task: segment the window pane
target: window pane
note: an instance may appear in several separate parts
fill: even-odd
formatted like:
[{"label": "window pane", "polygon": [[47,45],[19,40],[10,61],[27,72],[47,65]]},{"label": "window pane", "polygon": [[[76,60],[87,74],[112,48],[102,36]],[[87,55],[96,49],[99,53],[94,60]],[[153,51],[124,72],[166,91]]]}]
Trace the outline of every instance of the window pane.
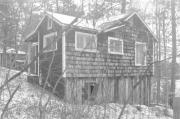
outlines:
[{"label": "window pane", "polygon": [[81,35],[77,35],[77,48],[84,48],[84,37]]},{"label": "window pane", "polygon": [[76,34],[77,36],[76,35],[77,40],[76,38],[77,45],[76,43],[77,46],[76,47],[83,50],[95,50],[96,48],[96,39],[94,35],[89,34],[85,34],[81,33],[83,34]]},{"label": "window pane", "polygon": [[136,44],[136,64],[141,65],[145,65],[145,59],[146,61],[145,56],[146,58],[145,51],[145,44]]},{"label": "window pane", "polygon": [[95,38],[93,36],[89,36],[87,37],[86,38],[86,49],[88,49],[92,50],[96,49],[96,45]]},{"label": "window pane", "polygon": [[110,45],[109,43],[110,47],[110,52],[123,53],[122,48],[123,47],[122,44],[123,46],[122,41],[118,40],[110,39]]},{"label": "window pane", "polygon": [[44,48],[46,48],[45,52],[46,51],[52,51],[57,49],[57,42],[55,36],[56,38],[56,34],[51,34],[53,35],[49,35],[49,36],[44,38],[44,45],[43,43]]}]

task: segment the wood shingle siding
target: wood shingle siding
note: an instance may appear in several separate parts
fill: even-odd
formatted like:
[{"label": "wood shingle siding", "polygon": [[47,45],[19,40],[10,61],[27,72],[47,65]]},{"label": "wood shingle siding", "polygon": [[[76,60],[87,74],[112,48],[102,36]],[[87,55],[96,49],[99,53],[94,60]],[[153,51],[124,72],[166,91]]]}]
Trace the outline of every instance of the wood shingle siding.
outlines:
[{"label": "wood shingle siding", "polygon": [[[125,75],[129,75],[133,76],[137,75],[139,71],[144,71],[148,68],[146,67],[140,66],[139,67],[135,66],[135,40],[132,39],[136,39],[136,41],[140,41],[134,37],[130,39],[126,38],[129,36],[124,37],[115,35],[113,35],[117,33],[115,32],[120,32],[120,30],[117,30],[113,32],[109,33],[109,35],[103,33],[99,34],[98,33],[97,48],[97,52],[93,52],[82,51],[82,52],[75,50],[75,44],[73,39],[74,39],[75,32],[76,31],[72,30],[67,34],[66,41],[66,59],[67,77],[71,77],[73,73],[74,78],[75,77],[106,77],[106,76],[110,77],[114,76],[114,72],[117,76],[121,76],[122,71],[124,76]],[[123,55],[115,54],[108,53],[108,36],[120,38],[123,40],[124,47],[123,45],[124,54]],[[152,50],[148,49],[147,60],[147,66],[152,62]],[[150,70],[148,75],[152,75],[152,70]],[[151,44],[146,44],[149,45],[147,46],[152,48]],[[146,41],[142,41],[146,43],[148,42]],[[147,36],[146,39],[148,39]],[[130,34],[132,33],[127,33]],[[107,73],[108,75],[105,74]]]}]

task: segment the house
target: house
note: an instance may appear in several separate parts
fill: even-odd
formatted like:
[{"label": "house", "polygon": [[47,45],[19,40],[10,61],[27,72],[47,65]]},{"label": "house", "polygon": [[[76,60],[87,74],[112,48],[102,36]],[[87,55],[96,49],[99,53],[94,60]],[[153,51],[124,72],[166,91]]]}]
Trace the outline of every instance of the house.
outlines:
[{"label": "house", "polygon": [[7,47],[6,49],[6,53],[4,55],[3,50],[4,49],[0,48],[0,66],[9,68],[13,69],[20,70],[24,67],[26,60],[26,56],[27,56],[26,52],[18,50],[17,52],[14,48]]},{"label": "house", "polygon": [[[147,25],[137,13],[122,14],[118,16],[105,19],[101,19],[94,24],[93,22],[82,18],[76,18],[74,17],[56,13],[47,12],[34,31],[26,37],[25,42],[29,42],[29,62],[31,62],[34,57],[41,53],[41,54],[29,69],[28,81],[40,82],[40,85],[43,85],[45,81],[51,60],[53,59],[50,77],[48,80],[48,89],[52,89],[60,76],[64,78],[58,82],[59,84],[55,94],[69,102],[81,104],[83,103],[104,102],[117,102],[122,103],[127,99],[131,92],[133,92],[129,103],[142,104],[146,104],[150,103],[151,91],[151,78],[153,75],[153,44],[157,41],[153,33]],[[135,89],[132,88],[140,79],[144,79],[139,86]],[[55,53],[55,57],[53,58],[53,53]]]}]

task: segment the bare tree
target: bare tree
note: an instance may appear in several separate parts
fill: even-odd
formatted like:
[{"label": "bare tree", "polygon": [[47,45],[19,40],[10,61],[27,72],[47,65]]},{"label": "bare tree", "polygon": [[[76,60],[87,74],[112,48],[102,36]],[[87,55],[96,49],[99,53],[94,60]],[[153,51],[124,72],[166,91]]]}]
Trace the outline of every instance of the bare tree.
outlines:
[{"label": "bare tree", "polygon": [[172,18],[171,16],[172,22],[171,20],[172,28],[172,65],[171,74],[172,72],[171,77],[171,100],[173,106],[173,102],[175,94],[175,75],[176,71],[175,67],[176,63],[176,24],[175,9],[175,0],[171,0],[171,14]]},{"label": "bare tree", "polygon": [[121,5],[122,9],[121,7],[121,13],[125,13],[126,11],[126,0],[122,0],[122,4],[121,2],[122,6]]}]

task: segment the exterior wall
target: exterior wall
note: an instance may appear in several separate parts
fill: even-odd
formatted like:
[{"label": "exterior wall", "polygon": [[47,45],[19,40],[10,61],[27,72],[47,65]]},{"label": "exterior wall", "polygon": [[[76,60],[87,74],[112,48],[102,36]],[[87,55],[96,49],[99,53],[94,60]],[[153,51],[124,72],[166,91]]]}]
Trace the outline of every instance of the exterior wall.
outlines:
[{"label": "exterior wall", "polygon": [[[130,99],[130,103],[134,103],[138,104],[142,103],[145,104],[149,104],[150,94],[150,85],[151,77],[153,73],[153,68],[151,64],[153,61],[153,42],[154,40],[152,36],[136,17],[129,20],[126,26],[120,28],[106,33],[102,33],[98,34],[97,43],[97,52],[81,52],[75,50],[75,31],[79,31],[87,33],[94,33],[89,31],[84,31],[77,29],[73,29],[69,31],[66,35],[66,70],[67,68],[66,74],[67,78],[66,85],[66,99],[72,99],[71,102],[76,103],[83,103],[82,93],[82,89],[86,82],[95,80],[99,83],[98,92],[96,99],[97,102],[109,102],[114,101],[122,103],[127,99],[128,95],[132,92],[132,98]],[[147,66],[135,66],[135,42],[141,42],[145,42],[147,47],[147,54],[146,58]],[[108,36],[123,39],[124,44],[124,55],[120,55],[112,54],[108,53]],[[134,90],[132,90],[134,85],[138,82],[142,78],[144,79],[139,86]]]},{"label": "exterior wall", "polygon": [[[46,79],[48,72],[49,66],[51,61],[52,59],[53,60],[52,67],[51,68],[50,79],[49,77],[48,81],[50,85],[49,87],[51,91],[53,87],[54,87],[56,82],[58,79],[62,74],[62,35],[61,30],[62,32],[62,27],[61,27],[55,22],[53,22],[53,26],[52,29],[48,30],[47,29],[47,18],[45,18],[45,19],[42,23],[38,30],[39,32],[39,42],[40,52],[44,52],[42,51],[43,47],[43,37],[48,34],[55,32],[57,32],[57,51],[56,49],[55,54],[54,61],[53,58],[53,52],[46,52],[41,56],[40,57],[40,73],[42,73],[42,82],[44,83]],[[58,86],[57,85],[57,90],[58,90],[56,94],[57,95],[61,98],[64,98],[64,80],[61,80]]]},{"label": "exterior wall", "polygon": [[[147,38],[145,34],[138,35],[138,31],[133,31],[129,28],[123,27],[122,29],[118,29],[112,32],[106,33],[101,33],[98,37],[97,52],[85,52],[76,51],[75,48],[75,32],[76,31],[72,30],[67,34],[66,39],[66,67],[67,71],[66,73],[67,77],[102,77],[125,76],[134,76],[139,75],[140,72],[146,72],[145,76],[146,75],[152,75],[152,65],[150,65],[153,61],[153,45],[151,37]],[[147,43],[147,46],[148,50],[146,62],[147,62],[147,66],[135,66],[135,41],[143,41]],[[124,42],[124,55],[120,55],[112,54],[108,53],[108,36],[122,38]],[[134,33],[132,35],[132,32],[136,32]],[[149,69],[146,71],[147,67]],[[87,31],[82,31],[85,32]]]},{"label": "exterior wall", "polygon": [[[121,104],[125,103],[125,102],[128,98],[130,95],[129,103],[132,104],[144,104],[148,105],[150,102],[150,77],[144,76],[146,77],[127,77],[109,78],[67,78],[66,81],[66,101],[67,101],[74,104],[85,104],[83,103],[90,104],[99,104],[103,103],[116,102]],[[85,83],[91,82],[95,82],[94,81],[98,84],[98,88],[94,90],[96,94],[95,96],[95,100],[91,100],[89,97],[85,99],[83,96],[84,96],[83,90],[85,87]],[[143,80],[137,88],[133,89],[133,86],[142,78],[143,78]]]},{"label": "exterior wall", "polygon": [[[38,44],[36,50],[40,52],[41,54],[43,51],[43,39],[45,35],[55,32],[57,32],[57,50],[55,51],[55,55],[51,69],[50,75],[48,80],[48,84],[46,88],[47,90],[52,91],[53,87],[54,87],[56,82],[61,75],[62,73],[62,35],[61,30],[62,32],[62,27],[58,24],[55,22],[53,22],[53,26],[52,29],[47,30],[47,22],[48,20],[46,16],[37,30],[34,37],[33,36],[34,40],[33,41]],[[34,78],[29,76],[29,80],[40,80],[38,81],[32,81],[35,82],[39,82],[39,85],[43,86],[45,82],[47,76],[50,63],[53,57],[53,53],[52,51],[50,52],[45,52],[41,55],[40,55],[38,59],[35,63],[37,67],[35,68],[39,68],[39,74],[38,73],[35,74],[40,75],[41,75],[40,79]],[[57,95],[61,98],[64,98],[64,89],[64,80],[60,80],[58,85],[56,89],[55,95]],[[31,73],[34,72],[35,69],[33,65],[30,68]],[[33,57],[33,55],[34,54],[30,53],[32,56],[30,57],[30,61],[32,61]],[[37,52],[36,55],[37,57]],[[32,44],[31,45],[32,47]],[[32,48],[31,49],[32,51]]]},{"label": "exterior wall", "polygon": [[[75,50],[75,31],[79,31],[88,33],[92,33],[96,34],[95,32],[82,30],[73,28],[66,33],[65,41],[65,60],[66,78],[61,82],[57,91],[60,92],[58,95],[63,98],[65,94],[66,101],[67,100],[74,103],[87,103],[83,96],[83,87],[84,89],[87,82],[93,82],[95,81],[98,85],[96,97],[95,101],[100,103],[103,102],[110,102],[114,101],[122,103],[126,100],[133,88],[133,85],[137,82],[142,78],[144,79],[142,83],[136,88],[138,89],[133,90],[132,99],[130,99],[130,103],[141,103],[142,101],[147,104],[149,98],[150,78],[152,75],[152,66],[139,66],[135,66],[135,41],[142,41],[147,43],[148,52],[147,55],[147,65],[149,65],[153,60],[153,38],[136,18],[134,18],[129,20],[126,26],[106,33],[98,33],[97,44],[97,52],[81,52]],[[39,51],[42,52],[43,46],[43,36],[53,32],[57,32],[58,36],[58,49],[55,53],[55,57],[54,61],[52,65],[52,70],[49,81],[51,90],[55,83],[55,82],[62,73],[62,35],[61,33],[62,29],[57,23],[53,22],[53,29],[47,31],[47,19],[46,17],[38,29],[39,39]],[[108,36],[117,37],[123,39],[124,44],[124,55],[120,55],[112,54],[108,53]],[[45,81],[49,67],[50,61],[52,60],[53,52],[49,52],[44,54],[39,58],[40,66],[40,70],[42,77],[43,83]]]},{"label": "exterior wall", "polygon": [[[105,101],[112,102],[114,101],[114,80],[109,79],[105,78],[95,78],[92,80],[92,78],[79,78],[71,79],[73,78],[69,78],[67,79],[66,80],[66,100],[71,103],[77,104],[92,103],[101,103]],[[91,99],[85,99],[83,96],[83,88],[85,88],[85,83],[89,83],[93,81],[94,83],[95,81],[98,85],[98,89],[96,91],[95,89],[96,96],[95,100],[91,101],[88,101]],[[89,98],[88,96],[87,98]]]}]

